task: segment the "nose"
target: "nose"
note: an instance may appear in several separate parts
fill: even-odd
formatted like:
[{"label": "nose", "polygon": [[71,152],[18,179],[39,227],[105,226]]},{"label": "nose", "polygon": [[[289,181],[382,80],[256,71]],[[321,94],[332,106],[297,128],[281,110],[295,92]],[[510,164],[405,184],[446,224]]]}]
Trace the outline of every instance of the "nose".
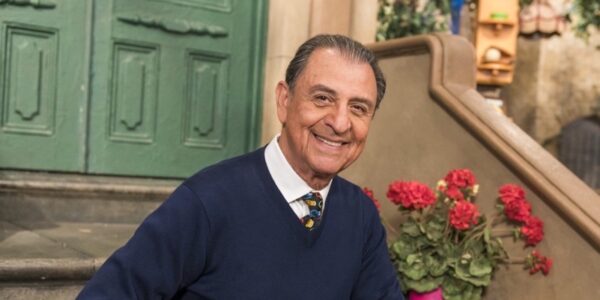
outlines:
[{"label": "nose", "polygon": [[350,119],[349,112],[345,106],[340,105],[336,105],[335,108],[330,111],[325,120],[327,125],[337,134],[342,134],[348,131],[351,127],[351,123]]}]

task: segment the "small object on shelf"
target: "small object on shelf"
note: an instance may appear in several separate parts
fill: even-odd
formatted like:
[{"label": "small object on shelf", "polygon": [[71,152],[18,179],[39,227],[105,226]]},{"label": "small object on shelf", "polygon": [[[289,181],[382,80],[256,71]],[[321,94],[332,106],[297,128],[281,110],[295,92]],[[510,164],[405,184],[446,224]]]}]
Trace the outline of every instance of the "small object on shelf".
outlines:
[{"label": "small object on shelf", "polygon": [[508,14],[505,12],[494,12],[490,14],[490,19],[495,20],[508,20]]},{"label": "small object on shelf", "polygon": [[487,62],[497,62],[501,60],[502,54],[500,50],[496,48],[492,47],[485,52],[484,59]]}]

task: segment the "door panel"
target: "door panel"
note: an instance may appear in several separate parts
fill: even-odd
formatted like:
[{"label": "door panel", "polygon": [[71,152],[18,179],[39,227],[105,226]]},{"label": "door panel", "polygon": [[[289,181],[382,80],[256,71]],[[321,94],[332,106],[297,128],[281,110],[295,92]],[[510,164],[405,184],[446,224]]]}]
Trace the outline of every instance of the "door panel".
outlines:
[{"label": "door panel", "polygon": [[184,118],[184,145],[191,147],[224,149],[226,140],[226,116],[228,99],[227,94],[227,78],[229,78],[229,57],[222,55],[211,53],[194,51],[186,53],[187,61],[187,76],[185,92],[185,108],[182,113]]},{"label": "door panel", "polygon": [[12,168],[77,171],[84,171],[84,151],[85,113],[87,97],[87,59],[86,55],[89,6],[86,1],[66,0],[61,2],[47,1],[24,1],[0,4],[0,166]]},{"label": "door panel", "polygon": [[259,67],[262,63],[262,24],[255,19],[262,16],[263,1],[151,0],[113,0],[110,5],[96,6],[94,49],[94,74],[89,147],[89,172],[96,173],[180,177],[188,176],[200,168],[219,160],[245,152],[255,147],[257,129],[259,125],[257,115],[261,84]]},{"label": "door panel", "polygon": [[109,136],[110,140],[137,143],[153,143],[155,134],[157,90],[158,84],[158,47],[154,45],[130,44],[126,42],[115,41],[113,49],[114,57],[112,69],[113,83],[110,96],[110,106],[109,119],[110,129]]}]

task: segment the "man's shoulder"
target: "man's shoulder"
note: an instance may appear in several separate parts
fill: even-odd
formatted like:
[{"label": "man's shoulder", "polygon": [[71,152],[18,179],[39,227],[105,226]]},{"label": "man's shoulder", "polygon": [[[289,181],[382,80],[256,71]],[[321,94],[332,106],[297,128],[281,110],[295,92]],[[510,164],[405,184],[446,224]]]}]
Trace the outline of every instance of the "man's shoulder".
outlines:
[{"label": "man's shoulder", "polygon": [[362,189],[356,184],[338,175],[338,176],[334,177],[332,184],[333,190],[337,192],[345,194],[347,198],[347,196],[361,197],[365,195],[362,193]]},{"label": "man's shoulder", "polygon": [[224,160],[204,168],[199,171],[185,180],[183,184],[193,190],[198,188],[215,187],[222,183],[226,183],[230,184],[235,182],[237,178],[243,178],[249,175],[250,172],[256,172],[265,164],[264,159],[264,147],[248,153]]},{"label": "man's shoulder", "polygon": [[377,209],[373,201],[364,193],[363,188],[352,182],[340,176],[336,176],[332,184],[332,189],[330,193],[334,193],[336,197],[340,198],[343,201],[350,205],[355,206],[355,208],[364,211],[369,214],[377,214]]}]

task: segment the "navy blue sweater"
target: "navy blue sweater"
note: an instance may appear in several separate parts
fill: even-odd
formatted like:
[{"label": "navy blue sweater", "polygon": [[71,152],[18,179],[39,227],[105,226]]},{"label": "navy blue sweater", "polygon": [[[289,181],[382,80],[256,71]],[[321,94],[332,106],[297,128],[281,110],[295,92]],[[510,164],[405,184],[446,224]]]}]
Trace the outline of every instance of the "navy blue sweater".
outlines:
[{"label": "navy blue sweater", "polygon": [[334,177],[321,224],[313,231],[306,230],[278,190],[266,167],[263,148],[246,155],[231,159],[205,169],[188,179],[154,212],[145,220],[126,245],[114,253],[87,284],[77,299],[337,299],[403,299],[395,273],[388,257],[384,231],[375,207],[358,187],[339,177]]}]

